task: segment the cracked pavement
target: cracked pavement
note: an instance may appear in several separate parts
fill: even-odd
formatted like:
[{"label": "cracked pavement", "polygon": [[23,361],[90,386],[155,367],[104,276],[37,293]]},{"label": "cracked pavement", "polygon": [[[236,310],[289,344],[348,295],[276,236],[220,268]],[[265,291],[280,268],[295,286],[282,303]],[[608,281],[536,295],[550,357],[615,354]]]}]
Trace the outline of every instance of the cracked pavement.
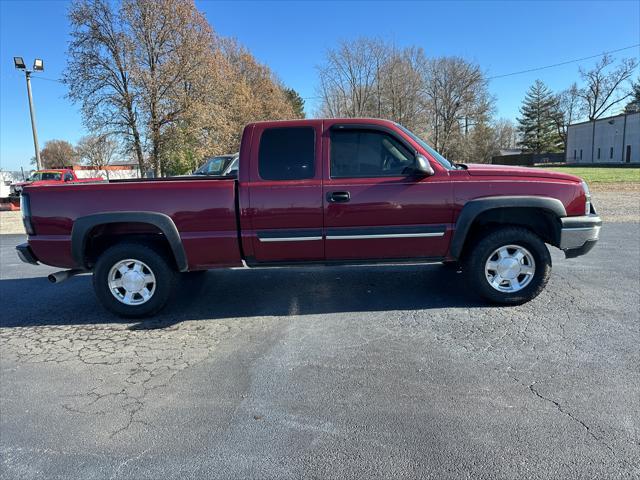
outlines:
[{"label": "cracked pavement", "polygon": [[546,290],[535,300],[520,307],[494,308],[470,298],[458,275],[439,266],[397,266],[214,271],[184,279],[171,306],[157,318],[130,323],[107,313],[97,304],[87,275],[53,286],[45,278],[54,268],[21,264],[12,249],[24,239],[18,235],[0,235],[0,478],[120,479],[247,478],[640,478],[640,226],[636,223],[605,224],[601,241],[589,255],[568,261],[553,248],[554,273]]}]

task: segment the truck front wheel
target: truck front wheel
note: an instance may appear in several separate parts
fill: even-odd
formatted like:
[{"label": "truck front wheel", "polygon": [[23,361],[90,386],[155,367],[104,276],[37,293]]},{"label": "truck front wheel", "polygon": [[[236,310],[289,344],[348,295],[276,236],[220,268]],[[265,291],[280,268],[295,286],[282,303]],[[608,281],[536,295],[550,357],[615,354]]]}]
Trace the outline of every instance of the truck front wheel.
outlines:
[{"label": "truck front wheel", "polygon": [[171,295],[176,277],[176,273],[161,253],[149,245],[134,243],[121,243],[110,248],[101,255],[96,263],[93,275],[93,283],[96,294],[99,300],[105,308],[119,316],[133,318],[153,315],[162,309]]},{"label": "truck front wheel", "polygon": [[504,227],[492,231],[478,240],[466,257],[465,270],[473,288],[485,299],[494,303],[515,305],[524,303],[534,298],[544,289],[551,272],[551,257],[545,244],[539,237],[529,230],[521,227]]}]

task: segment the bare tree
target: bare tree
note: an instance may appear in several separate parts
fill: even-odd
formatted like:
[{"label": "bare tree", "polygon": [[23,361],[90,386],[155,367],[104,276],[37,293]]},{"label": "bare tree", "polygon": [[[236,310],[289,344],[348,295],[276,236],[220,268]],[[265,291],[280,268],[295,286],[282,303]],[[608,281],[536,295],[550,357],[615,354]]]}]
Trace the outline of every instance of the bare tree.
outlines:
[{"label": "bare tree", "polygon": [[492,112],[494,100],[489,94],[487,88],[487,80],[479,66],[458,57],[443,57],[428,60],[423,67],[425,101],[430,117],[431,138],[435,148],[445,156],[457,157],[463,161],[466,156],[462,147],[465,142],[460,138],[468,135],[470,125],[486,122],[489,118]]},{"label": "bare tree", "polygon": [[484,120],[474,125],[473,129],[466,139],[468,144],[469,151],[468,155],[467,162],[482,163],[491,163],[492,157],[498,153],[499,149],[497,134],[496,128]]},{"label": "bare tree", "polygon": [[69,13],[71,28],[71,41],[69,45],[67,67],[62,78],[69,88],[68,95],[71,100],[80,104],[84,120],[89,129],[93,131],[105,131],[119,136],[137,160],[141,172],[145,171],[142,136],[138,110],[140,98],[132,83],[130,58],[128,51],[130,43],[126,25],[120,13],[114,10],[111,3],[106,0],[77,0],[72,6]]},{"label": "bare tree", "polygon": [[589,120],[594,120],[601,117],[613,107],[623,102],[631,96],[631,92],[623,89],[624,83],[629,80],[638,64],[637,60],[631,58],[622,60],[615,68],[611,69],[615,59],[609,55],[604,55],[591,70],[579,69],[580,75],[586,85],[577,91],[583,103],[586,114]]},{"label": "bare tree", "polygon": [[377,116],[386,118],[402,124],[410,129],[420,131],[424,130],[426,120],[425,113],[425,107],[422,95],[423,81],[420,69],[425,60],[422,49],[408,48],[401,51],[392,49],[386,57],[386,61],[379,70],[378,86],[376,95],[377,101]]},{"label": "bare tree", "polygon": [[511,149],[516,148],[518,141],[517,127],[512,120],[502,118],[495,122],[492,127],[494,134],[496,149]]},{"label": "bare tree", "polygon": [[86,165],[90,166],[96,170],[104,170],[107,180],[109,177],[109,171],[104,168],[111,164],[116,154],[118,147],[117,143],[109,134],[101,134],[99,135],[89,135],[81,138],[76,147],[76,151],[79,159]]},{"label": "bare tree", "polygon": [[42,164],[42,168],[56,168],[56,169],[68,167],[76,163],[77,159],[76,153],[73,147],[69,142],[62,140],[48,140],[45,144],[40,153]]},{"label": "bare tree", "polygon": [[493,99],[488,92],[486,79],[479,66],[456,57],[427,59],[421,49],[413,47],[398,50],[391,44],[372,39],[362,38],[350,43],[342,42],[337,49],[329,49],[325,62],[319,69],[319,94],[321,98],[320,115],[332,117],[359,117],[366,116],[383,117],[400,123],[430,139],[438,151],[460,161],[471,159],[473,142],[471,134],[474,125],[487,124],[485,129],[491,129],[489,123],[493,108]]},{"label": "bare tree", "polygon": [[581,103],[580,92],[575,82],[567,89],[556,95],[554,110],[552,115],[555,123],[557,132],[563,143],[565,151],[567,143],[567,127],[579,119],[583,112],[583,108]]},{"label": "bare tree", "polygon": [[379,79],[380,71],[385,63],[390,50],[388,45],[378,39],[360,38],[352,42],[341,41],[337,49],[328,49],[326,56],[325,64],[318,68],[320,85],[319,92],[322,99],[321,114],[333,117],[340,117],[381,116],[380,88]]}]

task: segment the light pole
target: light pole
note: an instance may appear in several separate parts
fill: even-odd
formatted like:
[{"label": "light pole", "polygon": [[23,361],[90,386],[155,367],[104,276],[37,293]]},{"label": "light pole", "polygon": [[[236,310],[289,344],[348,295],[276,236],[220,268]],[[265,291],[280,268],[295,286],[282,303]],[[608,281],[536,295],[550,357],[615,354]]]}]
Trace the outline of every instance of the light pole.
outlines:
[{"label": "light pole", "polygon": [[29,105],[31,122],[33,137],[35,151],[36,167],[39,170],[41,166],[40,152],[38,142],[37,132],[36,128],[35,111],[33,106],[33,102],[31,88],[31,81],[30,79],[32,71],[44,71],[43,59],[35,59],[33,65],[33,70],[28,70],[22,57],[14,57],[14,64],[16,69],[23,70],[25,73]]}]

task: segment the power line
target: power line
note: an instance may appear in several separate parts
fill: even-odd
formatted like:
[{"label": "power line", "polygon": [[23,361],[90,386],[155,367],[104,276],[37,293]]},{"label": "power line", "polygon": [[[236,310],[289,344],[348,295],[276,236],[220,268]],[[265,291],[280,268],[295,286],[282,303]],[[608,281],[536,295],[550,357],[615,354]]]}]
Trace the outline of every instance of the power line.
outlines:
[{"label": "power line", "polygon": [[630,46],[594,55],[571,60],[545,66],[533,68],[525,70],[504,74],[492,76],[486,79],[489,80],[527,73],[547,69],[582,61],[604,56],[605,55],[622,51],[631,49],[640,46],[640,44],[636,44]]},{"label": "power line", "polygon": [[49,81],[59,83],[64,83],[62,80],[39,76],[35,76],[31,78]]},{"label": "power line", "polygon": [[[509,73],[491,76],[486,79],[490,80],[528,73],[547,69],[587,60],[600,57],[606,55],[628,50],[633,48],[640,47],[640,44],[636,44],[618,49],[612,50],[598,54],[557,63]],[[40,76],[35,76],[32,78],[60,83],[64,83],[62,80],[49,78]],[[323,97],[321,96],[310,96],[306,97],[301,97],[305,100],[318,99]]]},{"label": "power line", "polygon": [[[619,52],[635,48],[640,46],[640,44],[633,45],[605,52],[598,54],[566,61],[545,66],[532,68],[524,70],[503,74],[491,76],[487,78],[487,81],[521,74],[533,72],[556,67],[578,62],[595,58],[601,57],[605,55]],[[323,98],[320,96],[310,96],[308,97],[301,97],[305,100]]]}]

